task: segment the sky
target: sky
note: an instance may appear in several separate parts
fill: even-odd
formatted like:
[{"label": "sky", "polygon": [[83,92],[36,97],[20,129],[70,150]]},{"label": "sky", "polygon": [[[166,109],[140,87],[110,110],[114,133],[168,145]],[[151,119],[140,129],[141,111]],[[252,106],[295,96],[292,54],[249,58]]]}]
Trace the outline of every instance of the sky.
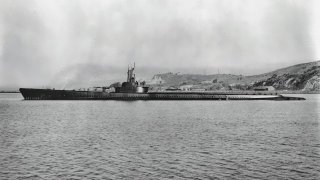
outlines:
[{"label": "sky", "polygon": [[47,0],[0,0],[0,88],[23,87],[43,87],[72,88],[101,85],[113,82],[126,80],[126,73],[127,67],[135,62],[138,77],[147,79],[158,73],[171,72],[207,74],[226,73],[248,75],[260,74],[280,68],[296,64],[320,60],[320,15],[319,11],[320,3],[316,0],[199,0]]}]

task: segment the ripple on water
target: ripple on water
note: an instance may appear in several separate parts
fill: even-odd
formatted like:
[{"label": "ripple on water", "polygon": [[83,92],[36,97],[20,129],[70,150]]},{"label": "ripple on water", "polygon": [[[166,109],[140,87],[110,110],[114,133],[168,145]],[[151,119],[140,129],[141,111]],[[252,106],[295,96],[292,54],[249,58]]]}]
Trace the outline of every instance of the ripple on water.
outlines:
[{"label": "ripple on water", "polygon": [[110,101],[20,101],[20,97],[0,100],[0,139],[1,143],[0,154],[0,179],[189,179],[301,179],[319,179],[320,169],[319,112],[316,97],[308,96],[306,101],[296,102],[248,101],[239,102],[191,101],[140,101],[132,102]]}]

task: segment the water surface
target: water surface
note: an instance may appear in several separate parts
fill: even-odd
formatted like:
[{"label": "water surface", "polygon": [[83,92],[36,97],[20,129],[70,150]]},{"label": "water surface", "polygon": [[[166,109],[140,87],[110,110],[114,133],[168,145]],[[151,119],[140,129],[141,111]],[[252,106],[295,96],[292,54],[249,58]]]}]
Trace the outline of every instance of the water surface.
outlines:
[{"label": "water surface", "polygon": [[22,100],[21,94],[0,94],[0,179],[259,179],[320,179],[320,135],[319,120],[320,112],[318,103],[320,99],[320,95],[298,95],[305,97],[307,101],[135,101],[131,102],[119,101],[28,101]]}]

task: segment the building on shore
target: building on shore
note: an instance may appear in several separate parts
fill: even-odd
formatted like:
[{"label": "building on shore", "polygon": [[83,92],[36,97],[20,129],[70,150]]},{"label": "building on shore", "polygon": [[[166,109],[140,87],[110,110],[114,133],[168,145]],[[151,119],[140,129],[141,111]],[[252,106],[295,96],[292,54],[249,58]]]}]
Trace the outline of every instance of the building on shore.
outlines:
[{"label": "building on shore", "polygon": [[169,91],[181,91],[181,89],[173,86],[171,86],[166,89],[164,90]]}]

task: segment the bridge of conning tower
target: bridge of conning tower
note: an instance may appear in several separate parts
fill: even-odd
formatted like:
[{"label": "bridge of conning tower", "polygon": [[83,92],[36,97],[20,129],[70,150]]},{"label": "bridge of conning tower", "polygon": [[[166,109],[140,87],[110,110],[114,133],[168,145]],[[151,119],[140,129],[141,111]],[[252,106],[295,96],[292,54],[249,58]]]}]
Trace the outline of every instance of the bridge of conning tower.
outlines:
[{"label": "bridge of conning tower", "polygon": [[145,87],[145,82],[140,83],[136,81],[134,72],[135,68],[135,62],[134,65],[132,68],[128,67],[127,76],[127,81],[122,83],[121,87],[116,87],[115,89],[115,93],[147,93],[148,91],[148,87]]},{"label": "bridge of conning tower", "polygon": [[135,67],[135,63],[134,62],[134,67],[132,68],[128,67],[127,76],[127,82],[134,83],[135,81],[135,76],[134,71]]}]

